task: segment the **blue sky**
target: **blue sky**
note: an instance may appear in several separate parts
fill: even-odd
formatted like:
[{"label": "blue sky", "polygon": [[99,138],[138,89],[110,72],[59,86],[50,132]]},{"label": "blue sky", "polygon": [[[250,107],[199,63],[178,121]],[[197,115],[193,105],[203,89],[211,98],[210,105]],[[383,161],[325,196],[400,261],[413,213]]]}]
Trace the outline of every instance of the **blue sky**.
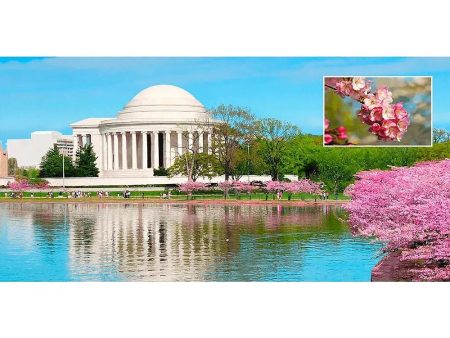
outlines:
[{"label": "blue sky", "polygon": [[27,138],[34,130],[56,130],[66,133],[72,133],[69,124],[88,117],[114,117],[129,100],[142,89],[155,84],[171,84],[183,87],[199,99],[206,107],[211,108],[222,103],[246,106],[259,117],[273,117],[294,123],[305,132],[320,134],[322,129],[322,76],[329,75],[433,75],[433,118],[435,127],[450,129],[450,58],[180,58],[131,58],[0,58],[0,140],[4,143],[11,138]]}]

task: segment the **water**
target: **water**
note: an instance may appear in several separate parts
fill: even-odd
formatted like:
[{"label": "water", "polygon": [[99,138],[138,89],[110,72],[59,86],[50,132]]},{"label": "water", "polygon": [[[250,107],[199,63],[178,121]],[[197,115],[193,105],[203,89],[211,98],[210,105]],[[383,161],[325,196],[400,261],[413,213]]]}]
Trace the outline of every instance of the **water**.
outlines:
[{"label": "water", "polygon": [[366,240],[355,238],[350,235],[347,225],[339,220],[346,215],[340,207],[322,206],[301,207],[276,205],[225,205],[211,204],[205,205],[181,204],[18,204],[0,204],[0,281],[369,281],[371,270],[379,259],[379,246]]}]

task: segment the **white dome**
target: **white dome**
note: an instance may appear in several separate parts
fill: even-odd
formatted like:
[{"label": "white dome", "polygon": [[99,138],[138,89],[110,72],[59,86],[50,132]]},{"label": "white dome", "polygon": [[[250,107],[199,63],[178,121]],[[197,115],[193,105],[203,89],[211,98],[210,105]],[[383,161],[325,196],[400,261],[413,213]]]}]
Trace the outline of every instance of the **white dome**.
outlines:
[{"label": "white dome", "polygon": [[170,85],[156,85],[147,88],[138,93],[124,108],[118,115],[118,119],[162,119],[198,119],[205,118],[206,114],[206,109],[194,96],[185,90],[179,87]]}]

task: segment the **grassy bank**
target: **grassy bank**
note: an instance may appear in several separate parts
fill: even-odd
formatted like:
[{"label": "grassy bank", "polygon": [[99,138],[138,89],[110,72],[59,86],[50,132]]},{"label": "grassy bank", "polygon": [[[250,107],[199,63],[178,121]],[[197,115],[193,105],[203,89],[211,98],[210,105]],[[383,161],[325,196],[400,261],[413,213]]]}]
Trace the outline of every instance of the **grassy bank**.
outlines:
[{"label": "grassy bank", "polygon": [[75,199],[55,198],[34,198],[12,199],[4,198],[0,199],[0,204],[12,203],[17,204],[71,204],[179,204],[202,205],[208,205],[212,204],[217,205],[231,205],[235,206],[248,205],[274,205],[297,206],[330,205],[339,205],[347,203],[349,201],[341,200],[319,200],[316,202],[313,200],[280,200],[254,200],[218,199],[197,199],[193,200],[181,199],[173,199],[169,200],[144,198],[121,199],[117,198],[101,198],[94,197],[90,198],[79,198]]},{"label": "grassy bank", "polygon": [[[277,201],[275,194],[267,194],[260,192],[249,194],[229,194],[226,200],[243,201],[247,200],[264,201]],[[37,192],[32,194],[29,192],[23,192],[23,199],[39,200],[53,200],[70,199],[68,193],[63,193],[60,195],[56,190],[54,193],[54,198],[49,198],[48,193],[46,192]],[[161,195],[168,192],[166,191],[160,191],[131,191],[131,198],[126,200],[135,199],[142,199],[161,200]],[[211,191],[203,193],[197,192],[191,196],[193,200],[224,200],[224,196],[220,191],[216,192],[209,192]],[[307,194],[295,194],[289,195],[285,193],[282,198],[283,201],[313,201],[315,200],[314,196]],[[122,191],[113,191],[109,193],[108,200],[125,200],[122,195]],[[187,195],[176,191],[171,191],[171,200],[187,200]],[[329,196],[330,201],[338,200],[339,201],[348,200],[348,198],[341,193],[335,199],[335,196]],[[87,192],[88,196],[82,199],[92,199],[105,200],[97,197],[97,193],[93,191],[91,192]],[[11,200],[10,197],[5,196],[5,193],[0,193],[0,200]],[[316,201],[321,201],[318,197]]]}]

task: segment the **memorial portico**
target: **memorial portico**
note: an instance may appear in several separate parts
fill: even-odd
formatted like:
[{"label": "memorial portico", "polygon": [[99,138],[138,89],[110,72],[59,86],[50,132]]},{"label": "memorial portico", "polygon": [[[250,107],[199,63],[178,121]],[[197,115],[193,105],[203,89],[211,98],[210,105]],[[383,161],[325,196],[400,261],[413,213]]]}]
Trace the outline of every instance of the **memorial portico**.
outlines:
[{"label": "memorial portico", "polygon": [[178,87],[167,85],[158,85],[147,88],[136,95],[118,114],[116,118],[91,118],[72,124],[75,149],[86,144],[92,144],[95,152],[98,157],[97,164],[100,170],[100,176],[121,176],[134,177],[153,176],[155,169],[166,168],[172,166],[177,156],[188,151],[211,152],[212,129],[214,122],[210,117],[204,106],[188,92]]}]

